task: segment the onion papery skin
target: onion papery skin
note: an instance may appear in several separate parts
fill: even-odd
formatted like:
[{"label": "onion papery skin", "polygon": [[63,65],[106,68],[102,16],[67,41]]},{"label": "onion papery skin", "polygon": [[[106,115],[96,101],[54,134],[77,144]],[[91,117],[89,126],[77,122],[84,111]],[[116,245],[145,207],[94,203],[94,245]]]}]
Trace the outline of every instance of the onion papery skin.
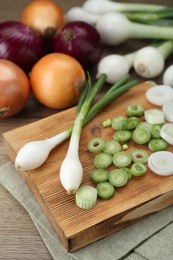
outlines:
[{"label": "onion papery skin", "polygon": [[46,48],[45,43],[41,35],[33,31],[32,29],[25,25],[19,22],[15,21],[8,21],[0,24],[0,58],[9,60],[15,63],[21,67],[24,71],[29,72],[33,66],[41,57],[45,55],[46,51]]},{"label": "onion papery skin", "polygon": [[27,6],[26,7],[22,13],[20,21],[25,24],[37,31],[46,38],[53,37],[53,36],[58,28],[62,27],[65,23],[65,19],[64,14],[62,10],[57,4],[52,1],[48,0],[37,0],[33,1]]},{"label": "onion papery skin", "polygon": [[70,56],[62,53],[52,53],[46,55],[37,62],[34,66],[30,74],[30,82],[32,91],[37,100],[44,105],[50,108],[57,109],[64,109],[72,106],[76,104],[78,100],[86,81],[85,71],[81,65],[77,60]]},{"label": "onion papery skin", "polygon": [[76,22],[71,22],[67,23],[64,27],[59,29],[55,35],[53,42],[52,51],[54,52],[58,52],[65,53],[73,57],[79,61],[82,66],[86,69],[88,69],[96,64],[100,59],[102,53],[102,49],[100,35],[96,29],[91,25],[85,22],[79,21],[74,21]]},{"label": "onion papery skin", "polygon": [[23,70],[17,65],[11,61],[5,60],[0,59],[0,119],[10,117],[16,114],[23,109],[28,100],[30,92],[30,89],[29,80],[27,76]]}]

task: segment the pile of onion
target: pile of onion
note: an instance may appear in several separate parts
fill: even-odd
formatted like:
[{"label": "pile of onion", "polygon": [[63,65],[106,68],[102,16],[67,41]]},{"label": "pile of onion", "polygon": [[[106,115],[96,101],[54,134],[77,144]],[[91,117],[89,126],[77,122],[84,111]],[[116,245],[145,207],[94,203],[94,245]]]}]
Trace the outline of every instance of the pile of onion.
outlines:
[{"label": "pile of onion", "polygon": [[23,109],[29,97],[30,89],[29,82],[28,78],[23,70],[17,65],[10,61],[0,59],[0,112],[0,119],[9,117],[16,114]]},{"label": "pile of onion", "polygon": [[29,72],[33,66],[41,57],[45,55],[46,51],[45,43],[42,36],[39,34],[33,31],[32,29],[25,25],[19,22],[15,21],[8,21],[6,22],[0,23],[0,59],[6,59],[11,61],[15,63],[21,67],[25,71]]},{"label": "pile of onion", "polygon": [[30,76],[30,82],[32,91],[36,99],[41,103],[46,106],[50,108],[59,109],[64,109],[72,106],[76,104],[78,100],[86,81],[85,71],[77,60],[70,56],[62,53],[53,53],[44,56],[36,63],[31,71]]},{"label": "pile of onion", "polygon": [[61,9],[57,4],[50,0],[34,0],[36,1],[32,1],[29,5],[28,4],[22,13],[21,18],[21,22],[29,26],[38,32],[45,37],[52,37],[58,28],[62,27],[65,23],[64,13]]}]

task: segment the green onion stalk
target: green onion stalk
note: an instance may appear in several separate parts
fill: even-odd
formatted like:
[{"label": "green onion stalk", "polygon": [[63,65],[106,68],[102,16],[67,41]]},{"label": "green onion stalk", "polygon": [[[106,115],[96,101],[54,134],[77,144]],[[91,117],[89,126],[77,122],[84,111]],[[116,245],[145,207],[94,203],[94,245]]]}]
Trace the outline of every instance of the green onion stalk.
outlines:
[{"label": "green onion stalk", "polygon": [[[73,138],[71,142],[73,145],[76,141],[77,147],[79,144],[79,139],[81,132],[82,127],[88,123],[94,116],[100,112],[102,108],[113,101],[116,97],[120,95],[126,91],[131,87],[137,84],[139,81],[131,81],[128,83],[129,78],[130,80],[130,74],[126,75],[123,79],[109,89],[104,96],[99,99],[98,101],[93,104],[92,103],[97,93],[102,87],[104,84],[106,79],[106,75],[104,74],[99,77],[95,87],[91,88],[91,83],[89,78],[86,86],[83,91],[79,100],[76,112],[76,119],[74,125],[66,130],[50,138],[43,140],[29,142],[24,145],[19,151],[16,157],[15,164],[16,168],[23,170],[33,170],[41,166],[45,162],[48,157],[51,150],[64,141],[72,136],[73,132]],[[34,151],[37,151],[37,155],[33,157]],[[92,93],[91,97],[88,95]]]}]

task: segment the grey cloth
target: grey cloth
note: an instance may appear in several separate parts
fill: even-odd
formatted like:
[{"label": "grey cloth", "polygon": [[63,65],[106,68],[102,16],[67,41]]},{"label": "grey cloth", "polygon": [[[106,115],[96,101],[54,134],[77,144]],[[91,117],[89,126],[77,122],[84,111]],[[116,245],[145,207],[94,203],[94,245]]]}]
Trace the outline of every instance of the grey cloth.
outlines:
[{"label": "grey cloth", "polygon": [[23,179],[13,166],[12,162],[9,162],[0,167],[0,184],[6,188],[27,211],[33,221],[41,236],[50,253],[55,260],[63,259],[64,260],[93,260],[97,259],[102,260],[116,260],[120,259],[133,260],[140,260],[144,259],[155,260],[173,260],[173,206],[167,208],[156,213],[145,219],[122,230],[104,238],[72,253],[68,253],[62,246],[54,230],[45,216]]}]

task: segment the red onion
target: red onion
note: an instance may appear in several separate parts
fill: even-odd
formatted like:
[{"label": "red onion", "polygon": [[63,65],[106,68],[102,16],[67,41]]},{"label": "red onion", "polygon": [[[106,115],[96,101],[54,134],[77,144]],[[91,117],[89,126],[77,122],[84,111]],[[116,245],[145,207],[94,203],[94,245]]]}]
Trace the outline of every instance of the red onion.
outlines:
[{"label": "red onion", "polygon": [[70,22],[66,24],[63,28],[59,29],[55,35],[53,42],[53,51],[56,52],[61,52],[69,55],[77,59],[81,64],[84,68],[89,68],[96,64],[99,60],[101,56],[102,51],[101,44],[100,36],[96,29],[91,25],[87,23],[80,21],[76,21],[74,22]]},{"label": "red onion", "polygon": [[9,60],[15,63],[21,67],[25,71],[29,72],[33,66],[45,53],[46,52],[45,43],[41,36],[29,27],[19,22],[13,21],[9,21],[1,23],[0,24],[0,58]]}]

